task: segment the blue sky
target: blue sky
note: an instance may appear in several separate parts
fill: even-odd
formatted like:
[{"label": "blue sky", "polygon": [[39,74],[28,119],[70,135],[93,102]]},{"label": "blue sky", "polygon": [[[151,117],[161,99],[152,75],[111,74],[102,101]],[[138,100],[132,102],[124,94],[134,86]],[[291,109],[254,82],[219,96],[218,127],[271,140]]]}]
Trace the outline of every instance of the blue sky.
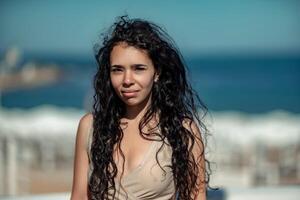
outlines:
[{"label": "blue sky", "polygon": [[5,0],[0,2],[0,51],[10,46],[16,46],[28,52],[50,52],[70,54],[89,54],[92,50],[93,44],[99,41],[99,34],[111,25],[117,16],[127,13],[131,17],[138,17],[150,20],[164,27],[174,39],[181,50],[186,53],[203,54],[236,52],[269,53],[295,53],[300,52],[300,1],[294,0],[251,0],[235,1],[231,0],[217,1],[173,1],[169,0],[159,1],[54,1],[28,1]]}]

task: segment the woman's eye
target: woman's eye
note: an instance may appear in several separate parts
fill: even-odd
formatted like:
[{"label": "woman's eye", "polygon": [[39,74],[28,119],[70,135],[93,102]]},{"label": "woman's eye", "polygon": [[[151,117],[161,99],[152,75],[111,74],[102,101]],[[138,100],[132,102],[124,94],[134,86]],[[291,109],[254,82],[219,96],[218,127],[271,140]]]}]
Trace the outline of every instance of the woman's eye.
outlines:
[{"label": "woman's eye", "polygon": [[115,72],[121,71],[121,69],[115,68],[110,71]]},{"label": "woman's eye", "polygon": [[136,70],[141,71],[146,69],[142,67],[137,67]]}]

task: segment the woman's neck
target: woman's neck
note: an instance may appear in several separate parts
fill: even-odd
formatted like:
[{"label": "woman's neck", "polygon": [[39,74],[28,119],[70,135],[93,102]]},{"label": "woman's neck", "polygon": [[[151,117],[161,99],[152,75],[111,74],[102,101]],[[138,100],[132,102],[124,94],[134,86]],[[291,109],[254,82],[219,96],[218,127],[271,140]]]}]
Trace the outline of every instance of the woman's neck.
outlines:
[{"label": "woman's neck", "polygon": [[146,106],[140,107],[142,106],[133,106],[135,107],[131,106],[133,107],[127,107],[125,116],[124,117],[126,120],[131,121],[140,121],[145,114],[147,110],[147,107]]}]

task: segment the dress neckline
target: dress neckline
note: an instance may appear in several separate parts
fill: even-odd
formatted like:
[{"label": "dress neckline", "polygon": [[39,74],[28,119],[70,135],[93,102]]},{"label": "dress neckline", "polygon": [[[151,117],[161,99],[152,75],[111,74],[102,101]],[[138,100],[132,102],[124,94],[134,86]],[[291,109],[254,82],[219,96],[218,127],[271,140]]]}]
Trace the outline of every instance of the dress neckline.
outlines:
[{"label": "dress neckline", "polygon": [[118,177],[115,178],[116,183],[117,182],[123,182],[125,181],[131,176],[137,172],[142,169],[152,152],[157,143],[158,142],[154,140],[154,142],[153,140],[149,146],[148,150],[146,151],[145,155],[142,160],[140,164],[139,164],[134,168],[127,173],[126,175],[122,175],[120,179],[120,181]]}]

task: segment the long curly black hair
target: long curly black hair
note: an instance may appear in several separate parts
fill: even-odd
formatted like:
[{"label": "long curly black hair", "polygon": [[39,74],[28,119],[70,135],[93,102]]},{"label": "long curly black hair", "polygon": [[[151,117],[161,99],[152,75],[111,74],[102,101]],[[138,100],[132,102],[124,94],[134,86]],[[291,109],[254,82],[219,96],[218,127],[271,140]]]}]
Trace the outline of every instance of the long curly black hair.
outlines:
[{"label": "long curly black hair", "polygon": [[[98,64],[98,70],[94,78],[94,87],[95,91],[93,109],[92,113],[94,118],[93,127],[93,140],[91,148],[91,155],[94,168],[88,186],[91,200],[102,200],[109,199],[109,192],[116,193],[115,183],[114,179],[118,171],[116,164],[113,158],[114,147],[119,145],[124,133],[120,127],[120,120],[125,114],[125,103],[122,102],[113,89],[110,79],[110,54],[114,46],[121,42],[124,42],[129,45],[146,51],[154,66],[159,75],[158,82],[152,87],[151,105],[140,122],[139,127],[141,136],[146,139],[151,140],[147,134],[142,132],[142,128],[148,123],[154,114],[159,113],[159,121],[158,125],[161,131],[159,136],[162,141],[167,140],[172,149],[172,169],[177,196],[181,199],[188,200],[192,199],[192,194],[199,184],[195,184],[200,173],[205,175],[201,184],[207,187],[211,170],[210,169],[210,162],[205,158],[204,154],[206,143],[206,137],[208,131],[203,122],[203,118],[208,111],[206,107],[188,82],[186,76],[186,66],[183,59],[174,42],[166,32],[159,26],[151,22],[140,19],[129,19],[128,16],[121,16],[116,21],[104,36],[102,44],[95,46],[96,54],[95,56]],[[201,150],[200,158],[205,160],[206,167],[197,168],[199,159],[192,156],[192,148],[200,140]],[[200,130],[200,134],[196,135],[189,129],[184,128],[183,122],[187,120],[191,123],[195,122]]]}]

